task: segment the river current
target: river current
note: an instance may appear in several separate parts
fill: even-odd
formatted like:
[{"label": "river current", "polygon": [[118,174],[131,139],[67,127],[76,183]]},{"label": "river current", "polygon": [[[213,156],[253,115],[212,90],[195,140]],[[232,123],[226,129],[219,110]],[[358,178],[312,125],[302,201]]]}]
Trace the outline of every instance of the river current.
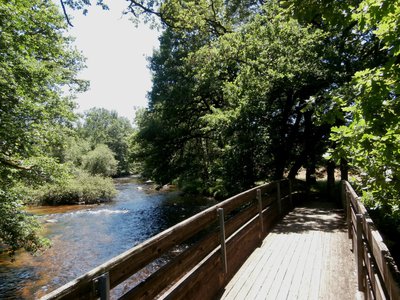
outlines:
[{"label": "river current", "polygon": [[10,262],[9,257],[0,257],[0,299],[36,299],[77,277],[156,234],[213,204],[210,200],[199,198],[184,199],[178,192],[156,192],[144,184],[140,184],[133,178],[116,179],[116,187],[119,193],[115,200],[110,203],[93,206],[44,207],[32,210],[44,225],[44,235],[51,239],[52,247],[39,256],[33,256],[22,252],[17,254],[15,262]]}]

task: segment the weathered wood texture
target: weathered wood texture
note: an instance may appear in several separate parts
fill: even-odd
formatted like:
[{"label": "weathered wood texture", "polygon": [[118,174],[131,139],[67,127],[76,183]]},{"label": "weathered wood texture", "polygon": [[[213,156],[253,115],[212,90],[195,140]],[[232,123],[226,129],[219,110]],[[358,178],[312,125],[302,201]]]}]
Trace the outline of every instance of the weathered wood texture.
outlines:
[{"label": "weathered wood texture", "polygon": [[[293,198],[301,186],[301,182],[295,181],[289,184],[288,180],[269,183],[249,190],[228,199],[172,227],[127,251],[45,296],[41,299],[93,299],[97,298],[95,279],[103,274],[108,274],[110,288],[112,289],[164,255],[168,254],[174,247],[184,244],[189,247],[179,255],[171,259],[164,265],[122,296],[122,299],[152,299],[156,297],[175,298],[183,297],[190,294],[193,286],[203,287],[205,293],[212,295],[218,292],[234,274],[239,267],[256,247],[260,244],[261,240],[268,232],[272,224],[281,217],[279,211],[284,212],[288,209]],[[225,227],[226,247],[228,272],[226,274],[221,265],[220,237],[217,210],[222,209],[225,216]],[[257,199],[257,195],[261,195],[261,201]],[[193,237],[197,242],[189,242]],[[261,218],[265,224],[260,226]],[[258,214],[262,209],[262,215]]]},{"label": "weathered wood texture", "polygon": [[358,286],[358,290],[364,293],[366,299],[391,299],[396,300],[400,299],[400,274],[393,260],[387,247],[384,243],[382,237],[376,229],[366,209],[353,189],[347,181],[342,181],[342,194],[345,198],[345,202],[347,206],[348,217],[347,217],[350,235],[349,236],[352,240],[354,252],[358,261],[357,276],[359,281]]},{"label": "weathered wood texture", "polygon": [[253,299],[353,299],[356,292],[356,284],[354,258],[350,249],[351,245],[347,237],[344,213],[340,210],[336,209],[329,203],[311,203],[304,207],[297,207],[280,222],[264,240],[261,247],[256,249],[233,278],[227,285],[220,299],[232,300]]}]

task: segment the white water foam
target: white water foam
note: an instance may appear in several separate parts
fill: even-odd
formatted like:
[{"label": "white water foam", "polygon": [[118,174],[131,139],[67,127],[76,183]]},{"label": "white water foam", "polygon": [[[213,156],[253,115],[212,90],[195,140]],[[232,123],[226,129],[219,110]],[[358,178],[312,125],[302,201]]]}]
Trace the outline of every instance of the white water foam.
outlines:
[{"label": "white water foam", "polygon": [[125,209],[120,210],[104,209],[100,209],[98,210],[93,210],[79,211],[74,213],[77,214],[81,214],[98,215],[103,215],[120,214],[125,214],[129,212],[129,210]]}]

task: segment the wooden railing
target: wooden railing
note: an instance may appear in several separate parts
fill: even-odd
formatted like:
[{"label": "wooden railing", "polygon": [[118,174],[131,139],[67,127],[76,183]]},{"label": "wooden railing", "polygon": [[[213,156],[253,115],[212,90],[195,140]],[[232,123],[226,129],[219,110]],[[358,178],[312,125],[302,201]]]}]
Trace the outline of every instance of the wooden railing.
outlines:
[{"label": "wooden railing", "polygon": [[[41,299],[108,299],[111,290],[154,262],[159,262],[161,258],[169,257],[166,263],[122,295],[119,299],[213,299],[224,287],[255,248],[259,246],[262,240],[269,232],[271,227],[292,205],[293,198],[303,186],[297,181],[282,180],[257,187],[230,198],[195,215],[147,240],[45,296]],[[176,255],[170,254],[178,245],[184,245],[185,250]]]},{"label": "wooden railing", "polygon": [[352,238],[353,246],[353,251],[355,255],[358,283],[358,291],[367,299],[400,299],[400,290],[398,282],[398,274],[388,249],[379,233],[376,229],[365,207],[359,200],[359,198],[351,186],[347,181],[342,181],[342,196],[346,203],[347,219],[349,238]]}]

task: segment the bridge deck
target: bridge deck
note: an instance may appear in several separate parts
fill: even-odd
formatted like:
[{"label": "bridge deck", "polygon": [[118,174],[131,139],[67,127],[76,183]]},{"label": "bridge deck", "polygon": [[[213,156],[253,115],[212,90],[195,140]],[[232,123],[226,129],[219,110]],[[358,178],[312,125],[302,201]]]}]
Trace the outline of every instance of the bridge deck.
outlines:
[{"label": "bridge deck", "polygon": [[356,284],[355,265],[350,241],[347,237],[342,211],[333,208],[331,204],[315,202],[296,208],[283,219],[265,239],[260,247],[248,259],[226,287],[221,299],[335,299],[353,299],[356,291]]}]

